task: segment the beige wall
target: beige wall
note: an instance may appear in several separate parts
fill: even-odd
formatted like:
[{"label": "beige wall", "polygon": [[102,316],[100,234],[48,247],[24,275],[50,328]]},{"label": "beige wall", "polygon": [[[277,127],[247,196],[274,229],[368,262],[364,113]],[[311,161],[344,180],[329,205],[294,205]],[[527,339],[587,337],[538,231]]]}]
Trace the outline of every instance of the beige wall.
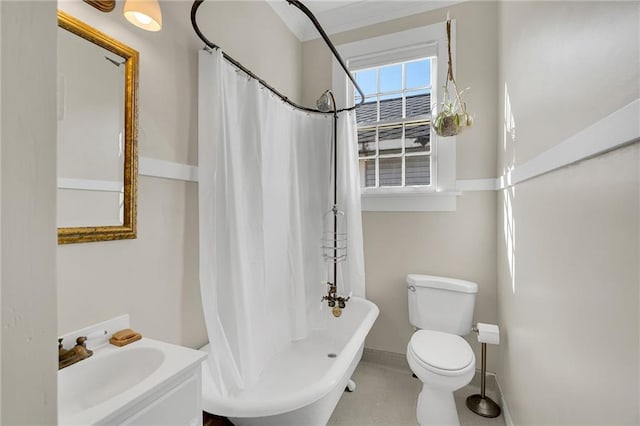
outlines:
[{"label": "beige wall", "polygon": [[[502,339],[499,378],[515,424],[639,424],[639,269],[639,148],[633,145],[523,183],[498,194],[498,304]],[[499,7],[500,39],[500,116],[505,112],[505,86],[516,130],[501,128],[498,171],[516,167],[639,97],[639,3],[585,2],[501,2]]]},{"label": "beige wall", "polygon": [[[363,224],[367,296],[379,306],[381,312],[366,342],[367,347],[403,354],[413,330],[409,323],[405,278],[408,273],[423,273],[455,277],[478,282],[479,288],[474,321],[497,323],[495,258],[496,209],[494,192],[468,192],[458,197],[456,213],[363,213]],[[465,87],[470,86],[471,90],[466,98],[476,118],[474,127],[457,137],[457,178],[464,179],[495,177],[497,128],[497,5],[492,2],[470,2],[335,35],[332,39],[336,45],[445,21],[448,10],[457,24],[457,81]],[[318,95],[331,86],[331,54],[320,39],[303,43],[303,103],[313,105]],[[496,371],[498,358],[496,348],[491,346],[489,353],[489,370]],[[474,337],[469,337],[479,362],[479,346]]]},{"label": "beige wall", "polygon": [[0,5],[1,25],[1,149],[0,153],[1,237],[0,256],[1,340],[1,425],[55,424],[57,419],[56,364],[55,360],[56,322],[56,288],[55,277],[56,233],[55,229],[56,77],[51,71],[56,69],[56,35],[55,2],[14,2],[2,1]]},{"label": "beige wall", "polygon": [[[367,297],[380,307],[380,314],[367,339],[366,346],[370,348],[405,354],[407,344],[413,331],[408,319],[407,293],[405,281],[407,273],[412,272],[454,277],[476,281],[479,285],[479,292],[477,296],[474,320],[497,324],[495,260],[495,203],[495,195],[483,193],[470,193],[459,197],[456,213],[363,213]],[[495,346],[489,346],[488,368],[495,372],[499,358]],[[479,363],[479,345],[474,337],[467,336],[474,350]]]},{"label": "beige wall", "polygon": [[[58,246],[58,333],[62,334],[125,313],[130,313],[132,325],[147,336],[198,348],[207,341],[200,299],[198,275],[198,237],[197,184],[140,176],[138,193],[138,239]],[[170,2],[162,1],[163,29],[158,33],[150,33],[131,26],[122,16],[123,2],[117,2],[115,12],[104,14],[79,1],[62,1],[59,8],[140,51],[139,155],[185,164],[197,165],[197,52],[203,45],[191,28],[189,17],[192,2],[180,1]],[[227,2],[209,1],[202,5],[198,14],[198,21],[204,34],[225,51],[294,100],[300,100],[301,46],[268,5],[262,2]]]}]

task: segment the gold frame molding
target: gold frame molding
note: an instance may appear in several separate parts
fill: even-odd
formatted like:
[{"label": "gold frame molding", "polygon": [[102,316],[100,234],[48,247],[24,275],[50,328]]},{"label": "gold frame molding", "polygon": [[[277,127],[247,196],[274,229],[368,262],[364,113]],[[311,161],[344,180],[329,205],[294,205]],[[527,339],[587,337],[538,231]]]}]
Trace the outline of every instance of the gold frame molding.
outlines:
[{"label": "gold frame molding", "polygon": [[115,0],[82,0],[86,3],[103,12],[107,13],[112,11],[115,7]]},{"label": "gold frame molding", "polygon": [[137,235],[136,221],[137,217],[137,183],[138,163],[137,140],[138,114],[138,90],[139,56],[137,51],[112,38],[92,27],[58,9],[58,26],[79,36],[105,49],[125,58],[125,110],[124,161],[124,200],[123,225],[84,227],[58,227],[58,244],[78,243],[127,239],[134,239]]}]

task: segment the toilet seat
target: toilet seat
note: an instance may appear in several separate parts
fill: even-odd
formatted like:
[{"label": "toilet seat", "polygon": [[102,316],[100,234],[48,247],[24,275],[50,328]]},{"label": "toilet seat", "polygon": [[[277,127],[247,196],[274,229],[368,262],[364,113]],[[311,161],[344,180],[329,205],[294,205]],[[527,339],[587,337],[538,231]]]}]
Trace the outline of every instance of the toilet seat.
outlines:
[{"label": "toilet seat", "polygon": [[408,346],[409,353],[420,366],[434,373],[446,376],[455,376],[465,372],[468,368],[470,364],[475,363],[475,356],[470,346],[462,337],[452,334],[429,330],[419,330],[413,334]]}]

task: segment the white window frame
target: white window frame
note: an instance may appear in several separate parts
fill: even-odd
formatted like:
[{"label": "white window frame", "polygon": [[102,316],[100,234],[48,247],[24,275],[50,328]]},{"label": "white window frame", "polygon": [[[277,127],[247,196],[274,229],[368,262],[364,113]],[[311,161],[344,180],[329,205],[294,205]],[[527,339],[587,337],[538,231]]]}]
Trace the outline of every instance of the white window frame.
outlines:
[{"label": "white window frame", "polygon": [[[380,154],[379,149],[379,144],[373,157],[365,159],[376,161],[375,174],[376,185],[372,187],[361,187],[362,193],[378,193],[381,188],[393,190],[397,192],[409,192],[418,190],[431,191],[435,190],[436,173],[434,160],[436,156],[435,152],[436,144],[429,144],[428,155],[424,152],[410,153],[406,152],[406,145],[404,133],[407,127],[425,120],[431,121],[431,113],[407,117],[399,117],[380,120],[373,122],[362,123],[362,127],[369,129],[382,129],[388,126],[397,126],[402,128],[403,132],[400,157],[397,153],[391,154]],[[398,61],[391,64],[388,61],[389,54],[375,55],[360,61],[351,61],[350,71],[355,72],[362,70],[378,70],[385,66],[402,64],[402,90],[384,92],[385,97],[390,94],[400,95],[401,99],[406,98],[406,93],[415,90],[429,90],[432,97],[437,98],[437,88],[433,86],[430,80],[429,85],[416,88],[407,89],[405,80],[406,64],[417,60],[431,59],[436,56],[435,50],[430,45],[425,48],[413,48],[404,53],[413,59]],[[421,157],[428,156],[430,165],[430,180],[428,185],[404,185],[406,178],[406,159],[413,157]],[[402,186],[379,186],[379,161],[385,158],[402,158],[402,165],[400,170]],[[437,61],[429,60],[430,75],[437,75]],[[377,89],[379,89],[380,81],[379,71],[377,71]],[[402,107],[402,112],[407,107],[406,103]],[[362,129],[359,123],[356,128]],[[432,129],[430,137],[434,136]],[[351,93],[356,92],[352,87]],[[375,95],[381,95],[378,91]]]},{"label": "white window frame", "polygon": [[[431,109],[434,119],[441,99],[441,88],[446,77],[448,64],[446,29],[446,23],[443,22],[422,27],[340,45],[336,47],[350,69],[359,69],[373,67],[427,57],[436,57],[436,66],[432,68],[432,104]],[[456,207],[456,162],[456,137],[438,138],[432,129],[432,168],[431,185],[423,187],[409,187],[395,188],[391,187],[363,188],[361,194],[362,211],[455,211]],[[339,104],[352,106],[354,101],[354,89],[348,80],[338,62],[334,59],[333,64],[332,81],[333,91]],[[451,42],[452,64],[455,71],[455,21],[452,20]]]}]

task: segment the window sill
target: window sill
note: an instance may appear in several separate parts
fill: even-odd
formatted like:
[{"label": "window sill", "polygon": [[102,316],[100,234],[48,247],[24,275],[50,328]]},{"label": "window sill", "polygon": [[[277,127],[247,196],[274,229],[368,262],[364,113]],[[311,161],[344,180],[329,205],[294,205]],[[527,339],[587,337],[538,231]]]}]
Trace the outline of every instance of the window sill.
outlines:
[{"label": "window sill", "polygon": [[363,192],[361,195],[361,205],[362,211],[391,212],[451,212],[456,210],[456,197],[461,192],[451,191],[397,191],[392,190],[388,191]]}]

